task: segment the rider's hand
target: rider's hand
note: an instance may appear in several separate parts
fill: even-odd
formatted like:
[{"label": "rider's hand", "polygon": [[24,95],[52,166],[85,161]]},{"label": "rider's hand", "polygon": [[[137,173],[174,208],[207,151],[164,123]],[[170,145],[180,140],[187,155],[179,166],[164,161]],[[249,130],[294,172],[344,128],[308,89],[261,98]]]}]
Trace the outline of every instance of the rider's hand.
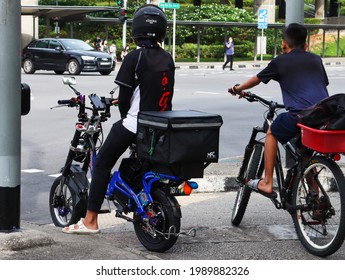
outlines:
[{"label": "rider's hand", "polygon": [[112,105],[117,106],[118,106],[118,102],[119,103],[117,98],[112,100]]},{"label": "rider's hand", "polygon": [[239,95],[239,98],[243,97],[244,93],[245,92],[236,90],[236,87],[240,85],[238,84],[236,84],[236,85],[230,88],[228,88],[228,92],[234,96]]}]

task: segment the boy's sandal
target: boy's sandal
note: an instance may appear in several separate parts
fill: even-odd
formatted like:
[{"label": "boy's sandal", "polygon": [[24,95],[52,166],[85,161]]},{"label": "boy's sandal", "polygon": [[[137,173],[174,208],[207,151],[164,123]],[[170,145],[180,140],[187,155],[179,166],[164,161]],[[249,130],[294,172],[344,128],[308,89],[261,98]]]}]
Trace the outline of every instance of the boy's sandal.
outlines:
[{"label": "boy's sandal", "polygon": [[254,179],[250,180],[246,183],[246,187],[247,187],[256,192],[266,197],[271,199],[273,198],[277,198],[277,193],[273,191],[270,193],[265,192],[259,189],[258,190],[258,185],[262,178],[258,179]]}]

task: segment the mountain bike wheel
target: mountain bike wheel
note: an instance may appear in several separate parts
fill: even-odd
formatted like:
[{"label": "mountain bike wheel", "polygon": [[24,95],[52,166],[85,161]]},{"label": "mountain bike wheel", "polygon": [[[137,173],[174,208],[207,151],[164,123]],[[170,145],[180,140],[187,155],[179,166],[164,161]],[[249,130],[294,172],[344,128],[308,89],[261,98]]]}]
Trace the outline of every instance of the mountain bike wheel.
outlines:
[{"label": "mountain bike wheel", "polygon": [[181,217],[180,206],[175,198],[176,197],[167,196],[165,192],[161,189],[155,188],[152,192],[153,203],[147,206],[145,210],[149,217],[150,221],[148,222],[143,222],[141,216],[136,213],[134,215],[134,228],[138,239],[145,248],[151,251],[160,252],[164,252],[171,248],[176,243],[180,229]]},{"label": "mountain bike wheel", "polygon": [[344,189],[345,181],[344,175],[338,165],[333,161],[324,157],[319,156],[314,158],[308,165],[303,173],[303,177],[294,184],[292,199],[292,205],[298,208],[292,215],[297,235],[302,244],[311,254],[322,257],[325,257],[334,253],[340,248],[343,243],[345,235],[345,193]]},{"label": "mountain bike wheel", "polygon": [[62,187],[62,191],[60,191],[60,184],[62,175],[55,179],[51,188],[49,198],[49,206],[50,212],[54,225],[58,227],[64,227],[73,224],[77,223],[81,218],[85,216],[86,210],[86,200],[80,200],[77,205],[77,196],[75,192],[71,186],[66,182]]},{"label": "mountain bike wheel", "polygon": [[251,179],[257,178],[258,168],[263,156],[263,144],[256,144],[253,148],[247,167],[244,172],[245,176],[243,177],[245,178],[244,182],[238,182],[239,186],[236,197],[234,206],[233,208],[231,221],[234,226],[238,226],[241,222],[247,207],[250,198],[251,190],[245,186],[245,182]]}]

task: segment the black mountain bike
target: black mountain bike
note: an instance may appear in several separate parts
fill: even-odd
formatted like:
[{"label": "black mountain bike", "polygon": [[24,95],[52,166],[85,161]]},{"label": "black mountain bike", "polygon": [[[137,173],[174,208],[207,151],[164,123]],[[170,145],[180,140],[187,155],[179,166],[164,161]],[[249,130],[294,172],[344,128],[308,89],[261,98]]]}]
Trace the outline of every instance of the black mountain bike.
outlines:
[{"label": "black mountain bike", "polygon": [[[324,137],[332,137],[331,131],[329,135],[324,131],[320,131],[300,125],[302,132],[302,145],[300,149],[291,141],[282,146],[291,158],[293,163],[284,173],[280,153],[278,148],[275,166],[275,177],[279,193],[278,198],[270,198],[277,209],[285,209],[291,214],[297,235],[304,247],[313,255],[325,257],[334,253],[340,248],[343,243],[345,235],[345,178],[339,166],[335,161],[340,159],[340,153],[345,152],[330,138],[318,139]],[[254,127],[245,151],[243,161],[237,178],[238,190],[232,214],[232,224],[237,227],[241,222],[247,207],[252,190],[245,184],[251,179],[257,179],[262,177],[264,169],[264,140],[268,127],[272,122],[278,110],[284,108],[283,105],[265,99],[247,91],[243,97],[250,102],[258,102],[268,108],[264,118],[263,127]]]}]

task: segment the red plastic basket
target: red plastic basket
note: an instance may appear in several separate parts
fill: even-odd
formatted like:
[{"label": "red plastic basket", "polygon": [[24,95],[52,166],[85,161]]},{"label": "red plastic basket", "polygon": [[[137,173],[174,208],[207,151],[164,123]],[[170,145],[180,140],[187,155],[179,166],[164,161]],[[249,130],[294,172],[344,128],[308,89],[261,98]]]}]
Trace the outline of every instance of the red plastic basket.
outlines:
[{"label": "red plastic basket", "polygon": [[297,124],[301,129],[301,134],[302,144],[307,147],[321,153],[345,153],[345,130],[320,130],[308,127],[299,123]]}]

